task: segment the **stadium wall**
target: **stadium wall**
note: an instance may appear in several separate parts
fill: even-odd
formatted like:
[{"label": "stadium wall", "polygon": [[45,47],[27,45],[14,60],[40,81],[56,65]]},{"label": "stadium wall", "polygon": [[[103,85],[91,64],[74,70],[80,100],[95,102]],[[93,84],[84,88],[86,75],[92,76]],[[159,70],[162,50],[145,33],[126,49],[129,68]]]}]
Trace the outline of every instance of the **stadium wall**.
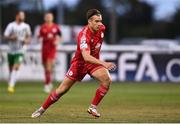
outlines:
[{"label": "stadium wall", "polygon": [[[180,82],[180,46],[175,46],[161,47],[146,45],[103,45],[102,48],[101,59],[103,60],[110,61],[116,63],[117,67],[115,71],[110,72],[114,81],[142,81],[165,82]],[[19,80],[26,80],[35,81],[40,80],[40,81],[44,79],[43,68],[41,62],[41,45],[31,45],[28,49],[22,66],[21,67]],[[76,45],[66,45],[58,47],[58,51],[56,63],[54,69],[54,80],[58,81],[63,79],[66,72],[69,67],[71,59],[76,49]],[[8,47],[5,45],[0,45],[0,80],[7,80],[9,73],[8,69],[7,54]],[[90,76],[86,76],[84,80],[90,80]]]}]

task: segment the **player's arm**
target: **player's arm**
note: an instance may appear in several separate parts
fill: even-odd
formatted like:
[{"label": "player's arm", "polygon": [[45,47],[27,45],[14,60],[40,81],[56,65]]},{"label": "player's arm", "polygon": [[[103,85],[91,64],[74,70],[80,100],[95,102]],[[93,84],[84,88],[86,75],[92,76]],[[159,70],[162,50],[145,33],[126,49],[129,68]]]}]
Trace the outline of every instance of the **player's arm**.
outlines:
[{"label": "player's arm", "polygon": [[17,36],[15,35],[12,35],[8,36],[4,36],[4,39],[10,41],[16,41],[17,40]]},{"label": "player's arm", "polygon": [[37,39],[38,37],[38,41],[42,42],[43,40],[43,35],[44,37],[43,32],[43,26],[41,26],[38,32]]},{"label": "player's arm", "polygon": [[116,66],[114,63],[102,61],[98,59],[97,59],[94,57],[90,55],[90,50],[82,49],[81,52],[83,57],[85,61],[90,63],[95,64],[101,65],[108,69],[109,70],[113,70],[117,67]]},{"label": "player's arm", "polygon": [[16,41],[17,40],[17,36],[12,32],[12,27],[10,23],[5,30],[4,35],[4,39],[10,41]]},{"label": "player's arm", "polygon": [[24,45],[26,45],[30,43],[31,39],[31,33],[32,35],[31,30],[29,25],[26,30],[26,36],[24,40]]},{"label": "player's arm", "polygon": [[62,42],[62,33],[59,27],[57,29],[58,31],[57,32],[56,39],[54,43],[55,47],[56,46],[58,45],[61,40]]},{"label": "player's arm", "polygon": [[25,45],[29,44],[31,41],[31,35],[27,35],[24,42]]},{"label": "player's arm", "polygon": [[54,43],[55,47],[56,46],[58,45],[61,40],[62,42],[62,37],[58,35],[56,35],[56,39]]}]

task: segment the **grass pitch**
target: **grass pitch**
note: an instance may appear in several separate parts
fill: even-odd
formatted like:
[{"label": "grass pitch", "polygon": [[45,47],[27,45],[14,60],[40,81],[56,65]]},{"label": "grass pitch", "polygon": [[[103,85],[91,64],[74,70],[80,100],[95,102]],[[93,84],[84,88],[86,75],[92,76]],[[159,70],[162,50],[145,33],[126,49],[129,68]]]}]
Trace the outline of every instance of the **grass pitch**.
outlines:
[{"label": "grass pitch", "polygon": [[16,88],[16,92],[13,94],[6,93],[7,85],[5,82],[0,82],[0,123],[9,122],[18,122],[30,123],[37,122],[41,123],[56,122],[180,122],[180,84],[160,83],[113,83],[109,92],[99,106],[99,112],[101,113],[101,117],[97,119],[89,115],[86,111],[89,105],[91,100],[95,93],[96,88],[98,84],[94,82],[84,82],[75,84],[69,92],[64,96],[55,104],[50,107],[44,114],[41,118],[35,119],[31,119],[31,113],[35,111],[43,102],[47,98],[48,94],[45,94],[42,90],[44,86],[40,83],[18,83]]}]

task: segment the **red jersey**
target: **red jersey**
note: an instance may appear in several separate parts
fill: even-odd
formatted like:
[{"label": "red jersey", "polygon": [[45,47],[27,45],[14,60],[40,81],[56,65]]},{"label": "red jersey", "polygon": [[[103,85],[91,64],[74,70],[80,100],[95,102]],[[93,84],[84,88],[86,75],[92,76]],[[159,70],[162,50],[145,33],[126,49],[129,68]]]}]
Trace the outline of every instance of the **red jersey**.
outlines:
[{"label": "red jersey", "polygon": [[55,52],[56,50],[56,46],[54,44],[55,40],[56,42],[56,37],[57,35],[61,35],[61,31],[58,25],[54,23],[50,26],[49,25],[45,23],[46,24],[43,24],[40,28],[39,37],[42,37],[43,39],[42,47],[42,51],[46,52],[45,51],[49,52],[47,51],[51,51]]},{"label": "red jersey", "polygon": [[106,26],[102,25],[99,30],[95,33],[94,33],[90,30],[88,26],[85,26],[79,34],[78,36],[77,43],[77,49],[75,55],[72,60],[72,63],[76,61],[81,63],[84,64],[91,64],[86,62],[85,62],[83,57],[81,53],[81,50],[84,49],[88,51],[90,51],[90,55],[98,59],[99,59],[99,55],[101,47],[103,40],[104,35],[105,27]]},{"label": "red jersey", "polygon": [[99,59],[99,55],[101,47],[103,40],[104,35],[105,27],[106,26],[102,25],[99,30],[95,33],[94,33],[90,30],[88,26],[85,26],[79,34],[78,36],[77,43],[77,49],[75,55],[72,60],[71,65],[67,73],[66,72],[66,77],[67,77],[72,80],[77,81],[81,81],[87,73],[88,74],[92,75],[93,72],[101,68],[105,68],[101,65],[94,64],[86,62],[85,62],[81,52],[83,48],[84,50],[90,51],[90,55],[98,59]]}]

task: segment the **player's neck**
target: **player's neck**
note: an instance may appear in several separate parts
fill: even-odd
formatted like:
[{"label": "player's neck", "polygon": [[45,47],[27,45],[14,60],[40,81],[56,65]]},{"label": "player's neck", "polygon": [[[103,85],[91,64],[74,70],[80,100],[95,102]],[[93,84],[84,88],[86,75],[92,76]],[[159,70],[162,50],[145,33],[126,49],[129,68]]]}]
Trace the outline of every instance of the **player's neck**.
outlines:
[{"label": "player's neck", "polygon": [[89,28],[92,33],[96,33],[96,31],[95,31],[88,25]]},{"label": "player's neck", "polygon": [[45,23],[49,26],[52,26],[53,24],[53,22],[47,22]]},{"label": "player's neck", "polygon": [[15,22],[19,25],[23,22],[16,20]]}]

